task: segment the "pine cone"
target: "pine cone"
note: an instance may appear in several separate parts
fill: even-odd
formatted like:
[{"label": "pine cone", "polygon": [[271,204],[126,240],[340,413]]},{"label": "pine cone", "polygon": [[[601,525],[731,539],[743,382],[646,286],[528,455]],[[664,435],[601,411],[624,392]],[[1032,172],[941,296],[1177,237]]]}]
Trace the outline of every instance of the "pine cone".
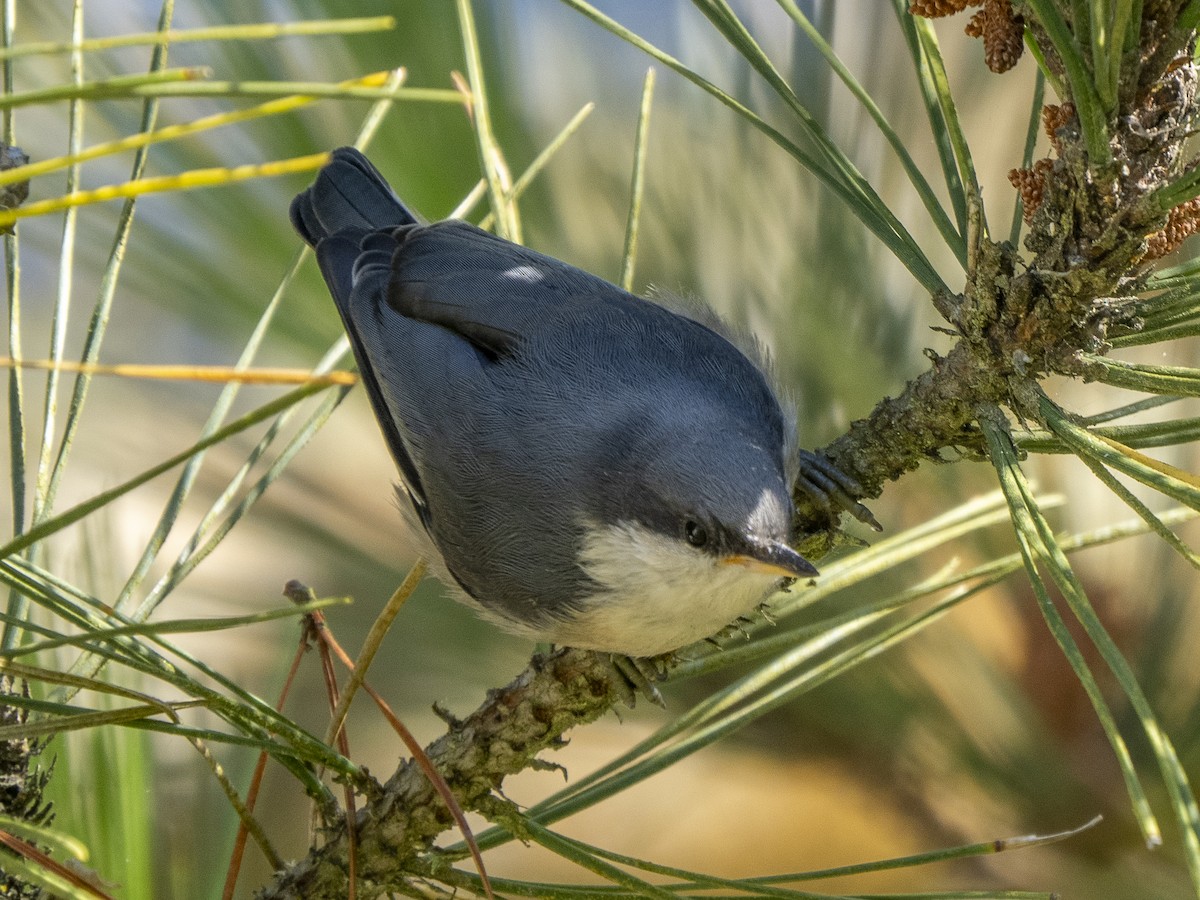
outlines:
[{"label": "pine cone", "polygon": [[951,15],[962,11],[969,6],[977,5],[983,0],[910,0],[909,11],[912,15],[928,18],[936,18]]},{"label": "pine cone", "polygon": [[1061,142],[1057,135],[1058,130],[1070,122],[1075,117],[1075,106],[1069,101],[1059,105],[1049,104],[1044,106],[1041,113],[1042,121],[1044,129],[1056,154],[1062,156]]},{"label": "pine cone", "polygon": [[985,62],[993,72],[1001,73],[1013,68],[1023,52],[1023,18],[1014,12],[1010,0],[986,0],[983,8],[974,14],[965,29],[966,35],[983,39]]},{"label": "pine cone", "polygon": [[1043,202],[1047,182],[1053,167],[1053,160],[1047,158],[1036,161],[1030,169],[1021,168],[1011,170],[1007,178],[1019,192],[1023,206],[1023,218],[1026,224],[1030,224],[1034,214]]},{"label": "pine cone", "polygon": [[1163,229],[1149,236],[1146,251],[1142,258],[1142,262],[1158,259],[1174,251],[1189,237],[1200,229],[1200,198],[1193,199],[1173,208],[1168,215],[1168,220]]}]

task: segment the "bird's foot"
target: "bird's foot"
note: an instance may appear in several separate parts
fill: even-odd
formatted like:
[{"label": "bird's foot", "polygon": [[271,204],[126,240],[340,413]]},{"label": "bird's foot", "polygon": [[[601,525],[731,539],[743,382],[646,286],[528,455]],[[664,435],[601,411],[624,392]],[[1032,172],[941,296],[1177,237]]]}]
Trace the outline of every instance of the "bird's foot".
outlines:
[{"label": "bird's foot", "polygon": [[674,652],[651,657],[634,657],[617,654],[610,654],[611,663],[620,684],[625,690],[625,701],[628,706],[633,707],[639,694],[656,705],[665,708],[666,704],[655,683],[664,680],[670,669],[678,660]]},{"label": "bird's foot", "polygon": [[754,624],[754,620],[746,616],[740,616],[735,620],[704,641],[722,650],[723,644],[727,641],[737,637],[748,641],[751,636],[747,629]]},{"label": "bird's foot", "polygon": [[839,510],[843,510],[876,531],[882,531],[882,527],[867,507],[855,498],[865,493],[862,486],[853,478],[844,473],[822,454],[810,451],[800,451],[800,470],[796,484],[833,518]]}]

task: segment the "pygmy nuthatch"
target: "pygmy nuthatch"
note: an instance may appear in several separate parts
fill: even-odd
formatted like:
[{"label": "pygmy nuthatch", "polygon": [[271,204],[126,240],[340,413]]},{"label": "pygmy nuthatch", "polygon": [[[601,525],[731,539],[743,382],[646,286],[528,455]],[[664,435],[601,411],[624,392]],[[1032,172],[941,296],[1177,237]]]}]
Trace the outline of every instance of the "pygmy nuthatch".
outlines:
[{"label": "pygmy nuthatch", "polygon": [[798,450],[793,411],[779,400],[758,347],[738,347],[732,334],[707,310],[667,307],[633,295],[600,278],[456,220],[421,225],[359,151],[343,147],[291,206],[291,221],[315,253],[349,337],[368,396],[400,473],[402,508],[439,578],[471,605],[509,631],[558,644],[641,657],[665,653],[716,633],[763,602],[784,580],[814,576],[817,569],[789,546],[795,481],[818,496],[856,488],[821,458]]}]

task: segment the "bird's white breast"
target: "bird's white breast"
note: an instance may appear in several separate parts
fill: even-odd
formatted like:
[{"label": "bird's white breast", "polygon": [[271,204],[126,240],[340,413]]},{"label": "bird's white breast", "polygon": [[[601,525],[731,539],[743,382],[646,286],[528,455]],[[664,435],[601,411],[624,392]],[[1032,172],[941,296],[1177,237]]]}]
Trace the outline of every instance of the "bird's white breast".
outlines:
[{"label": "bird's white breast", "polygon": [[632,523],[591,528],[579,560],[585,571],[600,587],[580,612],[555,627],[554,641],[565,645],[616,652],[632,656],[652,656],[668,652],[713,635],[738,618],[754,610],[779,583],[779,577],[756,572],[736,564],[724,564],[710,554]]}]

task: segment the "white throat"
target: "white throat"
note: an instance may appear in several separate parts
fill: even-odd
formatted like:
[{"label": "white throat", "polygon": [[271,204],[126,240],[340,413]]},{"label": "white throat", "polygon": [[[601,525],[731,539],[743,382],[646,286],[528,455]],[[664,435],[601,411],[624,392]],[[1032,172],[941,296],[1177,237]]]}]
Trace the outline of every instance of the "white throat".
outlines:
[{"label": "white throat", "polygon": [[590,528],[580,559],[585,572],[601,587],[584,602],[581,612],[555,626],[554,641],[571,646],[622,653],[631,656],[652,656],[668,652],[710,636],[757,607],[778,584],[780,577],[756,572],[736,564],[723,564],[707,553],[633,523],[624,523]]}]

